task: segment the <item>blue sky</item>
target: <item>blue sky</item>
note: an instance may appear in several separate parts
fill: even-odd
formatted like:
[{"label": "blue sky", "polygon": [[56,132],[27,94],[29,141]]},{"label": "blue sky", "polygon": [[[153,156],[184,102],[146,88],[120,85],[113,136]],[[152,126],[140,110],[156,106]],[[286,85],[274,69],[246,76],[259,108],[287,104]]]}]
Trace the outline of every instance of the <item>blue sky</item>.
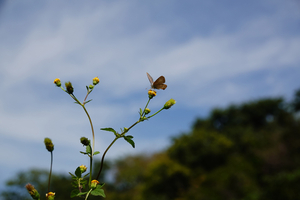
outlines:
[{"label": "blue sky", "polygon": [[112,127],[118,130],[123,127],[128,127],[138,119],[138,110],[146,105],[147,91],[150,87],[146,72],[150,73],[156,80],[161,74],[165,76],[168,87],[165,91],[158,91],[158,95],[152,100],[149,107],[153,112],[161,108],[166,101],[173,98],[177,101],[176,105],[148,121],[139,124],[129,133],[135,137],[136,146],[135,150],[122,140],[118,141],[108,154],[106,158],[116,158],[133,153],[153,152],[165,149],[170,142],[170,138],[188,130],[197,116],[207,116],[211,109],[260,98],[283,96],[291,98],[295,90],[300,88],[300,33],[300,2],[295,0],[240,1],[236,0],[217,1],[181,0],[125,1],[120,0],[102,1],[95,0],[87,1],[45,1],[17,0],[15,1],[0,1],[0,102],[0,159],[0,186],[17,172],[31,168],[48,168],[50,155],[45,149],[43,142],[44,137],[50,137],[55,144],[54,159],[54,171],[66,173],[83,164],[88,165],[88,160],[78,152],[84,149],[78,140],[82,136],[91,137],[88,121],[82,108],[76,105],[69,96],[53,84],[54,78],[60,78],[63,82],[70,81],[74,84],[76,98],[83,100],[85,93],[85,86],[90,84],[95,75],[99,77],[100,83],[89,97],[94,100],[86,106],[93,120],[96,133],[96,150],[103,152],[113,138],[110,134],[99,130],[103,127]]}]

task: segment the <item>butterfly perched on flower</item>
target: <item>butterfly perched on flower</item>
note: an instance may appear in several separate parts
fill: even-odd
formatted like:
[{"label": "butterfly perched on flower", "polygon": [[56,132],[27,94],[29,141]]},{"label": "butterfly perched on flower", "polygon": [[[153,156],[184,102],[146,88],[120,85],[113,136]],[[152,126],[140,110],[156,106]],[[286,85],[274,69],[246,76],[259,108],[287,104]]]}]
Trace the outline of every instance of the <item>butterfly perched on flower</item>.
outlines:
[{"label": "butterfly perched on flower", "polygon": [[164,84],[165,82],[165,78],[164,76],[160,76],[157,80],[153,82],[153,79],[149,73],[147,73],[147,76],[150,82],[152,90],[153,89],[162,89],[164,90],[168,87],[166,86],[168,85]]}]

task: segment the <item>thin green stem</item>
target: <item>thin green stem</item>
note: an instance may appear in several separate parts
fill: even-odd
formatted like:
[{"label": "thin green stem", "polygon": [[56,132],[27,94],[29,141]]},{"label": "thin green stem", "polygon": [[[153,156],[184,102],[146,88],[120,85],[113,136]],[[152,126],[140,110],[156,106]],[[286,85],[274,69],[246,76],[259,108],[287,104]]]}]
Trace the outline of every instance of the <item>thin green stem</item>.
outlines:
[{"label": "thin green stem", "polygon": [[154,116],[163,110],[165,108],[161,108],[161,109],[152,115],[146,118],[148,119]]},{"label": "thin green stem", "polygon": [[84,105],[81,104],[83,108],[86,113],[86,116],[87,114],[91,127],[93,140],[92,138],[92,150],[90,158],[90,170],[89,183],[89,187],[91,183],[92,173],[92,166],[93,168],[92,164],[94,151],[95,141],[94,129],[93,126],[92,121],[89,114],[88,113]]},{"label": "thin green stem", "polygon": [[91,193],[92,189],[90,189],[88,193],[86,195],[85,200],[87,200],[90,193]]},{"label": "thin green stem", "polygon": [[[111,147],[116,141],[116,140],[120,138],[121,137],[116,137],[107,148],[103,154],[101,161],[101,163],[99,171],[97,175],[96,180],[98,180],[100,175],[103,168],[104,160],[106,154]],[[139,120],[132,125],[125,131],[124,130],[121,134],[121,136],[125,135],[126,131],[127,132],[133,127],[140,122],[142,121]]]},{"label": "thin green stem", "polygon": [[145,111],[151,99],[149,98],[147,103],[144,109],[142,115],[141,113],[141,118],[145,113]]},{"label": "thin green stem", "polygon": [[[50,154],[51,152],[51,159],[50,170],[48,182],[48,194],[50,192],[50,188],[51,178],[52,172],[53,158],[53,153],[51,150]],[[48,200],[48,195],[47,198]]]},{"label": "thin green stem", "polygon": [[119,137],[116,137],[107,148],[103,154],[101,161],[101,163],[99,171],[96,177],[96,180],[98,180],[102,170],[105,156],[107,152],[110,148],[115,142],[118,138]]}]

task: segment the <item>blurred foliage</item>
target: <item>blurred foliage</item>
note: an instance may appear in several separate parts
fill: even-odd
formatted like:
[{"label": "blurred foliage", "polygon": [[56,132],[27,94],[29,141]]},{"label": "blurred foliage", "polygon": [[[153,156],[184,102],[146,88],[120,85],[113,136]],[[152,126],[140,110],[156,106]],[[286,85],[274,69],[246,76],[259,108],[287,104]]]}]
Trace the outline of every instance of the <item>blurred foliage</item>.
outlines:
[{"label": "blurred foliage", "polygon": [[[110,180],[105,180],[106,176],[101,178],[106,183],[104,187],[108,200],[188,200],[193,199],[202,200],[222,200],[226,199],[235,200],[290,200],[299,199],[300,192],[300,122],[299,118],[300,102],[300,90],[295,93],[294,99],[288,103],[282,98],[263,99],[239,105],[233,105],[223,109],[214,109],[207,118],[197,119],[193,125],[191,131],[172,138],[172,143],[165,151],[152,155],[144,155],[128,156],[106,165],[106,173],[111,174],[114,178]],[[45,192],[46,172],[35,170],[25,173],[20,173],[14,181],[8,181],[7,185],[11,188],[25,185],[28,181]],[[69,192],[67,180],[63,180],[62,176],[55,175],[53,179],[53,190],[58,194],[56,200],[65,191]],[[3,199],[24,199],[12,193],[2,192]],[[60,199],[71,199],[64,196]],[[17,195],[24,195],[20,191]]]}]

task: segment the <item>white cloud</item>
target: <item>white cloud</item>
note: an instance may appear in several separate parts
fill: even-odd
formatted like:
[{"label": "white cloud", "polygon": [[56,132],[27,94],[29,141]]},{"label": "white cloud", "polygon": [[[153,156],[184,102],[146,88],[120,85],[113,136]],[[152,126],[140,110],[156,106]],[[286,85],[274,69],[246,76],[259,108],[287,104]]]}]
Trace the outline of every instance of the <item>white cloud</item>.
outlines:
[{"label": "white cloud", "polygon": [[[278,82],[278,74],[284,71],[288,74],[291,69],[299,73],[297,66],[300,62],[300,37],[292,31],[285,30],[288,19],[299,19],[299,14],[281,9],[271,15],[258,15],[254,12],[252,17],[230,32],[218,27],[211,28],[209,35],[190,33],[187,38],[176,39],[173,33],[178,27],[174,22],[165,24],[153,19],[154,14],[150,7],[142,7],[149,12],[138,19],[132,16],[144,13],[135,4],[122,1],[90,5],[82,7],[75,3],[67,10],[68,4],[55,1],[32,7],[32,14],[22,20],[27,26],[18,27],[19,35],[13,32],[7,22],[0,24],[0,40],[4,45],[0,47],[0,67],[1,71],[0,92],[5,95],[0,100],[0,130],[2,137],[17,140],[21,140],[25,143],[37,144],[48,136],[56,140],[58,149],[70,148],[58,157],[59,162],[64,160],[70,152],[78,151],[78,139],[83,134],[90,135],[90,127],[82,109],[78,106],[72,104],[73,100],[53,85],[53,79],[59,77],[63,81],[72,81],[79,99],[85,92],[85,85],[90,83],[93,76],[99,76],[100,83],[92,94],[93,101],[87,106],[95,125],[97,137],[102,137],[96,144],[102,149],[112,138],[99,130],[100,127],[119,127],[126,126],[136,120],[138,108],[144,106],[149,85],[146,75],[147,71],[155,78],[164,75],[168,86],[167,91],[160,91],[151,104],[154,110],[162,105],[170,98],[176,99],[181,110],[189,109],[210,108],[216,105],[225,105],[234,101],[239,101],[265,93],[269,95],[286,90],[282,85],[286,86],[289,82],[285,76]],[[133,149],[125,142],[119,142],[108,155],[114,157],[121,153],[162,149],[169,139],[164,135],[149,139],[137,137],[137,148]],[[14,148],[13,154],[18,154],[18,159],[26,158],[31,163],[37,158],[28,158],[22,149]],[[6,18],[10,23],[14,21],[13,15],[18,15],[12,7]],[[255,76],[256,73],[262,76],[240,81],[239,77]],[[158,120],[156,126],[164,129],[166,124]],[[179,114],[183,121],[188,118],[188,112]],[[67,158],[67,162],[75,163],[77,158]],[[179,123],[173,125],[172,130],[181,128]],[[28,147],[27,151],[36,152],[36,147]],[[197,20],[186,18],[180,22]],[[66,165],[58,164],[57,168],[61,169]],[[18,161],[8,161],[14,165]],[[284,19],[277,21],[284,14]],[[263,87],[270,87],[264,92]],[[8,42],[4,42],[4,38],[8,38]],[[296,83],[290,89],[297,87]],[[172,133],[165,131],[166,135]],[[2,153],[0,159],[5,157]],[[5,148],[10,148],[6,143]]]}]

